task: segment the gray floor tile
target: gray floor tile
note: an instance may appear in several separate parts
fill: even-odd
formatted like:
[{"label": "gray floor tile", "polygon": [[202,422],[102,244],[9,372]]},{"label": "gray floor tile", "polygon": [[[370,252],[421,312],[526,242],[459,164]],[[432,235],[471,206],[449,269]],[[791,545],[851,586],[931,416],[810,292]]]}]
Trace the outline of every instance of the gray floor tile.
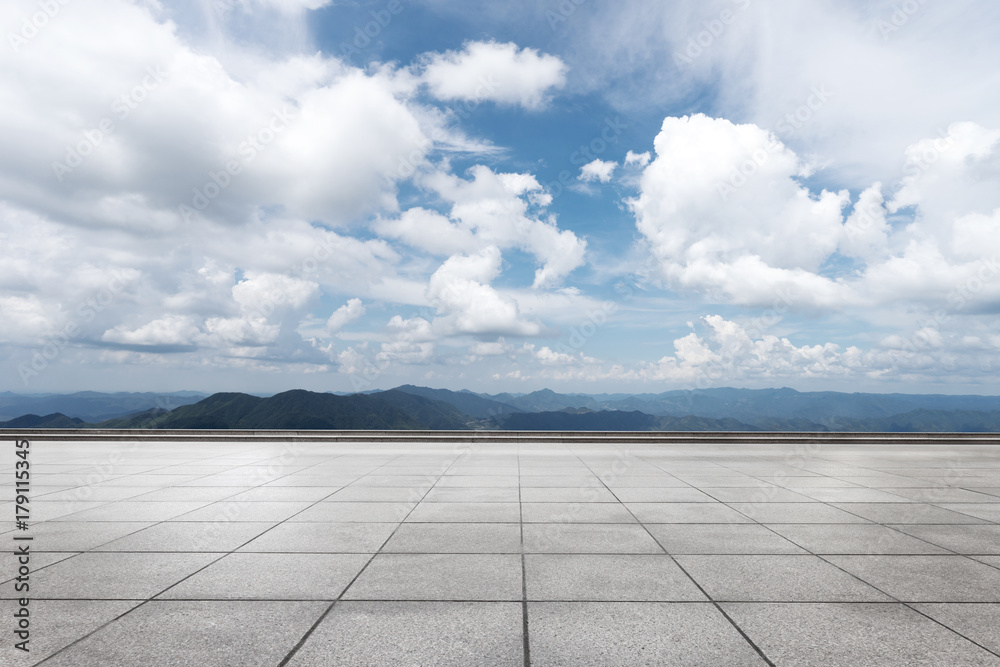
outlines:
[{"label": "gray floor tile", "polygon": [[815,488],[799,490],[801,494],[818,501],[832,503],[907,503],[911,500],[889,492],[877,489],[863,488]]},{"label": "gray floor tile", "polygon": [[804,550],[764,526],[756,524],[645,524],[647,528],[668,553],[673,554],[805,554]]},{"label": "gray floor tile", "polygon": [[518,488],[447,488],[435,487],[430,490],[423,499],[424,502],[442,503],[447,502],[492,502],[517,503],[520,497]]},{"label": "gray floor tile", "polygon": [[994,503],[998,502],[991,495],[981,492],[945,486],[928,488],[903,488],[892,491],[898,495],[917,501],[931,503],[972,503],[979,502]]},{"label": "gray floor tile", "polygon": [[323,612],[327,604],[311,602],[176,601],[152,601],[135,610],[52,659],[46,665],[73,667],[84,665],[197,665],[205,667],[257,666],[272,667],[280,662]]},{"label": "gray floor tile", "polygon": [[1000,523],[1000,503],[989,504],[983,503],[941,503],[940,507],[996,523]]},{"label": "gray floor tile", "polygon": [[336,502],[418,502],[423,496],[426,488],[398,487],[351,486],[339,489],[325,500]]},{"label": "gray floor tile", "polygon": [[522,611],[520,603],[502,602],[366,602],[342,601],[336,605],[289,663],[289,667],[310,667],[320,665],[380,666],[385,665],[437,665],[499,667],[519,667],[523,664]]},{"label": "gray floor tile", "polygon": [[403,520],[416,503],[383,502],[338,502],[324,501],[313,505],[289,519],[293,522],[398,522]]},{"label": "gray floor tile", "polygon": [[813,499],[799,493],[775,486],[765,488],[755,487],[740,487],[702,488],[701,490],[715,499],[725,503],[760,503],[813,502]]},{"label": "gray floor tile", "polygon": [[525,562],[528,600],[571,601],[703,601],[707,599],[669,556],[661,555],[583,555],[540,554],[526,556]]},{"label": "gray floor tile", "polygon": [[714,600],[725,601],[867,602],[889,600],[886,596],[834,566],[813,555],[683,555],[676,557],[677,561]]},{"label": "gray floor tile", "polygon": [[528,604],[528,622],[532,665],[536,667],[555,665],[591,666],[618,665],[683,665],[687,667],[737,667],[762,666],[766,664],[717,609],[708,603],[637,603],[533,602]]},{"label": "gray floor tile", "polygon": [[[32,599],[111,599],[126,600],[147,599],[179,581],[218,558],[218,554],[168,553],[83,553],[54,564],[32,575],[31,588]],[[0,590],[0,598],[9,599],[16,597],[12,588]]]},{"label": "gray floor tile", "polygon": [[984,525],[902,525],[897,528],[906,533],[961,554],[1000,555],[1000,526],[989,524]]},{"label": "gray floor tile", "polygon": [[201,522],[182,522],[177,521],[157,524],[95,548],[99,551],[122,552],[227,552],[235,549],[272,527],[274,523],[228,522],[223,523]]},{"label": "gray floor tile", "polygon": [[522,515],[524,523],[636,523],[636,519],[625,506],[617,503],[526,503],[521,504]]},{"label": "gray floor tile", "polygon": [[626,503],[625,505],[642,523],[752,523],[751,519],[726,505],[717,503]]},{"label": "gray floor tile", "polygon": [[158,599],[253,600],[334,600],[366,564],[371,556],[366,554],[306,554],[240,553],[229,554],[166,592]]},{"label": "gray floor tile", "polygon": [[901,601],[914,602],[1000,602],[1000,571],[981,563],[962,556],[826,556],[828,560]]},{"label": "gray floor tile", "polygon": [[618,501],[614,495],[604,487],[588,486],[584,487],[536,487],[525,487],[521,488],[520,502],[568,502],[572,503],[591,502],[613,503]]},{"label": "gray floor tile", "polygon": [[444,502],[422,502],[414,508],[407,518],[406,522],[443,522],[516,523],[520,521],[521,510],[519,503],[482,503],[470,502],[466,503]]},{"label": "gray floor tile", "polygon": [[240,549],[241,552],[310,553],[354,553],[371,554],[379,550],[399,524],[395,523],[369,523],[355,522],[333,523],[303,522],[296,523],[287,522],[273,528]]},{"label": "gray floor tile", "polygon": [[755,643],[778,665],[800,665],[804,667],[824,667],[828,665],[868,665],[884,667],[934,667],[956,665],[975,667],[1000,667],[999,658],[902,605],[896,604],[763,604],[727,603],[722,606]]},{"label": "gray floor tile", "polygon": [[787,539],[815,554],[942,554],[948,551],[883,525],[861,524],[774,524],[769,527]]},{"label": "gray floor tile", "polygon": [[36,552],[49,551],[85,551],[153,525],[153,522],[66,522],[52,521],[33,525],[30,530],[33,537],[32,550]]},{"label": "gray floor tile", "polygon": [[326,498],[339,491],[340,487],[335,486],[331,487],[259,487],[240,492],[226,498],[233,502],[250,501],[289,502],[304,501],[315,502]]},{"label": "gray floor tile", "polygon": [[397,529],[383,549],[386,553],[520,553],[521,532],[519,523],[404,523]]},{"label": "gray floor tile", "polygon": [[146,502],[130,501],[120,501],[60,517],[59,520],[79,522],[92,521],[124,521],[128,522],[147,521],[165,521],[190,512],[207,505],[207,501]]},{"label": "gray floor tile", "polygon": [[246,501],[224,500],[175,517],[172,520],[187,522],[199,521],[218,522],[280,522],[288,519],[312,505],[309,501],[268,502],[262,501]]},{"label": "gray floor tile", "polygon": [[379,554],[344,594],[344,600],[480,600],[509,601],[522,599],[521,557],[516,555],[444,554]]},{"label": "gray floor tile", "polygon": [[623,524],[560,524],[548,523],[544,524],[523,524],[524,553],[619,553],[623,554],[664,553],[661,548],[642,526]]},{"label": "gray floor tile", "polygon": [[620,501],[625,503],[668,502],[698,503],[717,502],[714,498],[702,491],[694,488],[672,487],[616,487],[612,486],[611,489]]},{"label": "gray floor tile", "polygon": [[[52,600],[33,600],[29,603],[30,637],[28,653],[15,649],[13,643],[20,639],[13,639],[12,626],[0,646],[0,663],[8,667],[26,667],[33,665],[136,606],[138,601],[53,600]],[[2,600],[0,604],[0,611],[5,623],[9,622],[19,607],[14,600]]]},{"label": "gray floor tile", "polygon": [[[1000,604],[969,604],[956,603],[952,604],[918,604],[913,606],[918,610],[989,650],[1000,654]],[[950,664],[961,664],[955,661]]]},{"label": "gray floor tile", "polygon": [[135,496],[129,500],[140,502],[216,502],[243,492],[246,488],[234,487],[219,487],[200,486],[196,487],[171,487],[148,490],[141,495]]},{"label": "gray floor tile", "polygon": [[868,504],[864,503],[850,503],[837,506],[839,508],[874,522],[885,524],[965,524],[984,523],[985,520],[941,508],[931,504],[917,503],[899,504],[893,503]]},{"label": "gray floor tile", "polygon": [[812,503],[732,503],[731,507],[748,516],[755,521],[766,524],[783,523],[868,523],[865,519],[838,508],[816,502]]}]

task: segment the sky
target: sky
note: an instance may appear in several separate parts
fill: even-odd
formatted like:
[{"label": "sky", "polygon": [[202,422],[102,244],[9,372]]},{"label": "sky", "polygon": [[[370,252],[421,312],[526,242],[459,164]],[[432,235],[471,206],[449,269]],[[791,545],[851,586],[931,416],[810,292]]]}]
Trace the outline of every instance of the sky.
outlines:
[{"label": "sky", "polygon": [[0,4],[0,391],[26,393],[82,391],[367,391],[405,384],[478,391],[652,392],[720,386],[912,393],[1000,394],[1000,4],[969,0],[545,0],[490,2],[467,0],[16,0]]}]

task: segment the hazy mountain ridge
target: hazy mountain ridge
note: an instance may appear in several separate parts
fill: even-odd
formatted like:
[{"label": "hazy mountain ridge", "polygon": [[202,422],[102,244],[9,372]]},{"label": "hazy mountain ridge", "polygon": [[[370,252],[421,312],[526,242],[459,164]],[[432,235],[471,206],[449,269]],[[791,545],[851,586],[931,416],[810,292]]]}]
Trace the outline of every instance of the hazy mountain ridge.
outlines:
[{"label": "hazy mountain ridge", "polygon": [[137,428],[160,429],[342,429],[433,430],[490,429],[511,430],[696,431],[1000,432],[1000,397],[883,394],[805,393],[786,388],[769,390],[711,389],[703,391],[632,395],[559,394],[548,389],[521,395],[507,394],[489,395],[405,385],[392,390],[345,395],[293,390],[265,398],[241,393],[218,393],[171,410],[154,407],[106,420],[89,421],[59,412],[25,414],[1,423],[2,428]]}]

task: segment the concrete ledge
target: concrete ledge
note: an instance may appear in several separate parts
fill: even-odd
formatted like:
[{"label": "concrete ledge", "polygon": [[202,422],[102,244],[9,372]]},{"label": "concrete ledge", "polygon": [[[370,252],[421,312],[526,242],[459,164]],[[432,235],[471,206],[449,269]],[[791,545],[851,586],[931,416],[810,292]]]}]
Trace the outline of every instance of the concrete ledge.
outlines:
[{"label": "concrete ledge", "polygon": [[723,432],[717,431],[695,432],[625,431],[474,431],[310,430],[207,430],[91,429],[0,429],[0,439],[27,438],[40,441],[120,441],[124,440],[230,442],[344,442],[363,443],[408,442],[446,443],[641,443],[658,444],[710,442],[728,444],[925,444],[1000,445],[1000,433],[923,433],[783,432]]}]

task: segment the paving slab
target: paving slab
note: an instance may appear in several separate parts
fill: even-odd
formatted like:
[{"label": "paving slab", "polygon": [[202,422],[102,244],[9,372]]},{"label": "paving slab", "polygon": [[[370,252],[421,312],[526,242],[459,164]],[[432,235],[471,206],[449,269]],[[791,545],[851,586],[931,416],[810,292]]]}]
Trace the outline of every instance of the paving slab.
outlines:
[{"label": "paving slab", "polygon": [[722,601],[739,601],[856,602],[889,601],[888,596],[818,557],[811,555],[683,555],[675,557],[678,562],[712,599]]},{"label": "paving slab", "polygon": [[901,604],[769,604],[723,603],[722,607],[775,664],[808,667],[825,667],[829,665],[896,667],[959,665],[966,667],[999,667],[1000,658]]},{"label": "paving slab", "polygon": [[160,595],[158,599],[246,600],[335,600],[371,558],[369,554],[255,553],[234,553],[217,560],[208,567],[185,579]]},{"label": "paving slab", "polygon": [[[80,554],[56,563],[36,572],[32,577],[30,591],[34,599],[99,599],[140,600],[149,599],[217,559],[219,554],[191,553],[91,553]],[[11,586],[0,590],[0,599],[18,598]]]},{"label": "paving slab", "polygon": [[367,600],[460,600],[509,601],[522,599],[522,571],[520,555],[444,554],[378,554],[345,593],[342,599]]},{"label": "paving slab", "polygon": [[662,549],[642,526],[623,524],[586,524],[556,523],[526,524],[522,527],[525,553],[619,553],[623,554],[664,553]]},{"label": "paving slab", "polygon": [[713,605],[706,603],[645,603],[529,602],[528,607],[528,623],[530,638],[531,664],[536,667],[555,665],[566,666],[648,665],[683,665],[687,667],[755,667],[767,664]]},{"label": "paving slab", "polygon": [[353,553],[370,554],[378,551],[397,527],[399,523],[378,523],[346,522],[342,523],[286,522],[268,530],[239,549],[242,552],[304,553]]},{"label": "paving slab", "polygon": [[1000,604],[979,604],[946,603],[942,604],[914,604],[914,608],[974,642],[995,653],[1000,654]]},{"label": "paving slab", "polygon": [[867,524],[775,524],[768,527],[781,536],[815,554],[941,554],[950,553],[945,549],[913,536],[887,526]]},{"label": "paving slab", "polygon": [[827,560],[901,601],[910,602],[1000,602],[1000,570],[966,557],[956,556],[826,556]]},{"label": "paving slab", "polygon": [[[10,637],[5,637],[0,648],[0,663],[8,667],[29,667],[62,649],[140,604],[140,601],[56,600],[34,600],[29,604],[30,614],[30,637],[28,653],[15,649]],[[0,605],[0,615],[7,622],[19,608],[14,600],[1,600]]]},{"label": "paving slab", "polygon": [[[1000,448],[956,445],[847,445],[834,442],[807,448],[777,444],[495,443],[458,448],[454,442],[310,442],[290,458],[287,444],[256,439],[242,442],[34,442],[32,602],[38,613],[32,641],[57,664],[296,664],[527,664],[608,664],[764,664],[755,642],[775,665],[995,664],[1000,583],[998,536]],[[111,478],[93,485],[86,481],[112,453],[129,452]],[[11,579],[16,559],[0,555],[0,579]],[[19,534],[10,523],[0,526],[0,541]],[[0,487],[10,489],[10,475],[0,475]]]},{"label": "paving slab", "polygon": [[738,524],[646,524],[646,527],[668,554],[805,554],[805,550],[764,526],[756,524]]},{"label": "paving slab", "polygon": [[95,551],[140,552],[231,552],[274,526],[272,522],[183,522],[177,521],[157,524],[96,547]]},{"label": "paving slab", "polygon": [[291,667],[313,667],[321,665],[351,665],[377,667],[388,665],[445,665],[457,667],[472,665],[487,667],[520,667],[523,663],[523,628],[521,604],[508,602],[367,602],[343,601],[336,604],[300,649],[287,664]]},{"label": "paving slab", "polygon": [[392,535],[381,551],[389,553],[521,553],[521,528],[519,524],[483,523],[403,523]]},{"label": "paving slab", "polygon": [[406,518],[406,522],[465,522],[488,523],[519,523],[521,518],[521,505],[515,502],[511,503],[467,502],[463,503],[449,502],[429,502],[425,501],[416,506]]},{"label": "paving slab", "polygon": [[44,664],[56,667],[78,667],[82,665],[197,665],[207,667],[255,666],[272,667],[280,663],[323,612],[327,604],[312,602],[236,601],[216,602],[202,601],[150,601],[55,656]]},{"label": "paving slab", "polygon": [[659,555],[573,555],[540,554],[525,556],[527,600],[576,601],[707,601],[706,597],[669,556]]}]

